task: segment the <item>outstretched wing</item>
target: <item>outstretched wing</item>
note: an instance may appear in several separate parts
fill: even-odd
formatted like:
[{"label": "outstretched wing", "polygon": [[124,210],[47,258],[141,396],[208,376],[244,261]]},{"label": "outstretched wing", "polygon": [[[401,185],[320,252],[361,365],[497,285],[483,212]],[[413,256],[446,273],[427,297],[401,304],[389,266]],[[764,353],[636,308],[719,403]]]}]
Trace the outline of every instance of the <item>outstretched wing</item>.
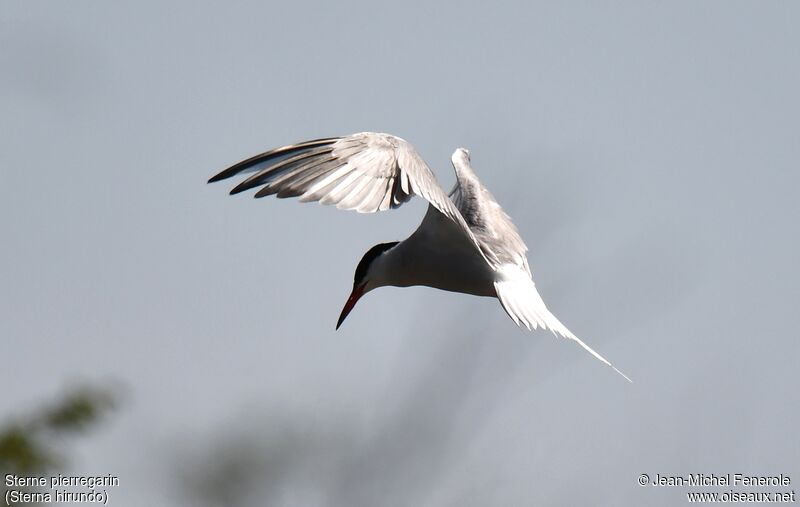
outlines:
[{"label": "outstretched wing", "polygon": [[471,167],[468,152],[462,148],[453,153],[452,162],[455,170],[457,181],[450,194],[451,198],[476,238],[485,257],[489,259],[495,268],[505,264],[518,265],[530,275],[526,254],[527,248],[516,227],[493,196],[479,180]]},{"label": "outstretched wing", "polygon": [[414,195],[424,198],[441,213],[458,224],[477,247],[478,243],[458,209],[442,189],[431,170],[409,142],[388,134],[364,132],[344,137],[325,138],[277,148],[245,160],[221,172],[210,179],[209,183],[225,179],[243,173],[254,173],[231,190],[232,195],[258,186],[257,198],[275,194],[280,198],[299,197],[301,202],[317,201],[323,204],[335,204],[337,208],[369,213],[396,208],[406,202]]}]

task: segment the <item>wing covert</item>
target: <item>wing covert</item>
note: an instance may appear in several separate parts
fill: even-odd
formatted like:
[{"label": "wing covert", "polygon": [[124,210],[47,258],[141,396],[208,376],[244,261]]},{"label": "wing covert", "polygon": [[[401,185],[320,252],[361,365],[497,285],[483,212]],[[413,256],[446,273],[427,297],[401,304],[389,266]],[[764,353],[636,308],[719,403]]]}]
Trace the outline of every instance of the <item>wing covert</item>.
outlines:
[{"label": "wing covert", "polygon": [[526,254],[528,249],[511,219],[505,212],[494,197],[479,180],[471,167],[468,152],[462,148],[453,153],[452,161],[456,175],[457,182],[449,195],[476,238],[485,257],[489,259],[496,269],[503,264],[513,264],[521,267],[530,275]]}]

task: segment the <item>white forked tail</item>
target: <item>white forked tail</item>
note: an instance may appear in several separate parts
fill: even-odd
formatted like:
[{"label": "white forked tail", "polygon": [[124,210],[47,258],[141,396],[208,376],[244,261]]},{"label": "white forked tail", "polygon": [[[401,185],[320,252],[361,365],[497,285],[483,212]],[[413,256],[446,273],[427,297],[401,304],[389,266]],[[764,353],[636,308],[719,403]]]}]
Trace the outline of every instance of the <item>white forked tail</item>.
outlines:
[{"label": "white forked tail", "polygon": [[506,278],[494,283],[497,296],[506,312],[514,321],[518,325],[527,327],[530,331],[538,328],[549,329],[556,334],[575,341],[592,355],[613,369],[627,380],[632,383],[631,379],[598,353],[577,337],[568,329],[548,310],[530,277],[516,266],[498,269]]}]

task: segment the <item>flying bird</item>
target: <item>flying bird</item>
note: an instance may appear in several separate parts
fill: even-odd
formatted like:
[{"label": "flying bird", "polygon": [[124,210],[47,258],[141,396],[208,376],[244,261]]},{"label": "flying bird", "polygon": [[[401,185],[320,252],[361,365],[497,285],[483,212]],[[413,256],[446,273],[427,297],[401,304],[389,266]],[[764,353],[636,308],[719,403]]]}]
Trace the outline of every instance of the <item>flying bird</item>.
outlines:
[{"label": "flying bird", "polygon": [[337,330],[363,295],[381,286],[405,287],[421,285],[449,291],[497,298],[506,312],[517,325],[533,330],[540,327],[575,341],[595,357],[612,368],[629,381],[630,379],[566,328],[546,307],[534,284],[526,254],[527,248],[510,218],[479,180],[471,167],[469,150],[456,149],[451,158],[456,177],[456,184],[449,194],[444,191],[428,166],[410,143],[398,137],[383,133],[362,132],[348,136],[318,139],[272,149],[231,166],[210,179],[209,183],[244,174],[251,175],[231,190],[232,195],[258,187],[255,198],[276,194],[278,198],[298,197],[301,202],[318,202],[341,209],[369,213],[397,208],[416,195],[429,202],[428,209],[419,227],[405,240],[378,244],[368,250],[357,265],[352,291],[336,324]]}]

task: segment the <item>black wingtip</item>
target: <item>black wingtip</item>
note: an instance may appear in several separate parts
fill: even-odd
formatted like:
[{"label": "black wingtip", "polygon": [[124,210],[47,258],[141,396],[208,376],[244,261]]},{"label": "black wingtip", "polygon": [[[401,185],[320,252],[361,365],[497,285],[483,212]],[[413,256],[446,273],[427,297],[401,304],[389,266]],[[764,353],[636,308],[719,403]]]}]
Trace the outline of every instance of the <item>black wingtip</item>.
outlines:
[{"label": "black wingtip", "polygon": [[[224,170],[210,178],[207,183],[211,183],[223,180],[229,178],[238,174],[257,164],[263,163],[272,159],[290,156],[297,153],[312,149],[331,145],[342,138],[337,137],[322,138],[274,149],[254,156],[240,162]],[[246,190],[246,188],[239,191]]]},{"label": "black wingtip", "polygon": [[226,169],[211,177],[208,181],[208,183],[212,183],[226,179],[231,177],[235,175],[244,169],[244,162],[241,162]]}]

